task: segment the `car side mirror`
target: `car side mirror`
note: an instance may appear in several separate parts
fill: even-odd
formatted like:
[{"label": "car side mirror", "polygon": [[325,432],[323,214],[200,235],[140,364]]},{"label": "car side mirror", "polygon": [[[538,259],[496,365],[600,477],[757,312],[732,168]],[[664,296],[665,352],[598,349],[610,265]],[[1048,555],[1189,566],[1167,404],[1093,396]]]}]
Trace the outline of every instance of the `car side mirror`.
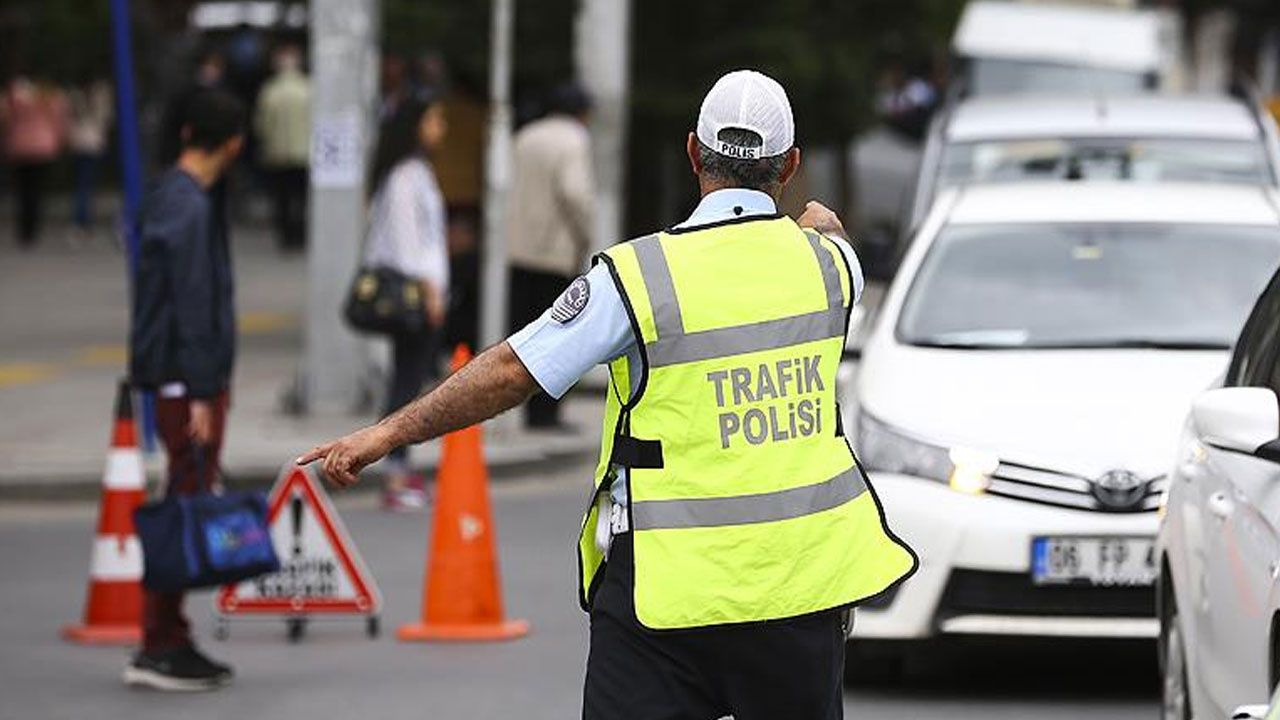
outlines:
[{"label": "car side mirror", "polygon": [[1198,396],[1192,403],[1192,422],[1201,441],[1212,446],[1257,456],[1280,462],[1280,403],[1272,390],[1258,387],[1233,387],[1210,390]]},{"label": "car side mirror", "polygon": [[1268,711],[1268,707],[1264,705],[1244,705],[1236,708],[1230,716],[1231,720],[1265,720]]}]

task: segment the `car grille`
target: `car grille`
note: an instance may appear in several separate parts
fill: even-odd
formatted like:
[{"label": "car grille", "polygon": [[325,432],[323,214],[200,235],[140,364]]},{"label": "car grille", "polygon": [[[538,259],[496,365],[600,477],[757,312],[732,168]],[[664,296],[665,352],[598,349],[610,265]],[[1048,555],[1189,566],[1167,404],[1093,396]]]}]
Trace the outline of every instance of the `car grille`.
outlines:
[{"label": "car grille", "polygon": [[973,614],[1078,616],[1095,617],[1154,617],[1156,596],[1153,587],[1069,585],[1036,585],[1028,573],[1013,573],[967,570],[953,570],[944,592],[939,612],[942,617]]},{"label": "car grille", "polygon": [[1056,506],[1093,511],[1126,513],[1155,511],[1158,507],[1164,490],[1167,485],[1167,477],[1162,476],[1145,480],[1145,490],[1139,494],[1135,502],[1127,507],[1118,508],[1102,503],[1094,493],[1094,482],[1084,477],[1007,462],[1001,462],[992,476],[987,494]]}]

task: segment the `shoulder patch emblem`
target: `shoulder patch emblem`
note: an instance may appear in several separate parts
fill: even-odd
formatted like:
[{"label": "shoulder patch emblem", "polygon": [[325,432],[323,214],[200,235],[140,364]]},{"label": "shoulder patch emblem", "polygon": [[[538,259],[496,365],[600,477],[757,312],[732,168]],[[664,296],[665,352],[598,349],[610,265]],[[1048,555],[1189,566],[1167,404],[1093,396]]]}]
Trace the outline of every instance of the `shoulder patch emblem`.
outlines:
[{"label": "shoulder patch emblem", "polygon": [[573,281],[562,293],[554,303],[551,309],[551,318],[561,324],[567,324],[576,318],[588,304],[590,292],[590,286],[586,278],[580,276]]}]

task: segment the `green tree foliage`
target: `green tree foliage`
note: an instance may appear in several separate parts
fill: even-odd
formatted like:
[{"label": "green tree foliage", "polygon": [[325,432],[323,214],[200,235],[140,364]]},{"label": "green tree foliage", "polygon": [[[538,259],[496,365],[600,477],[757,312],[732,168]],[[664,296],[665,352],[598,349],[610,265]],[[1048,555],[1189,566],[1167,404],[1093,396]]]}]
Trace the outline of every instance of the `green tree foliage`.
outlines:
[{"label": "green tree foliage", "polygon": [[[455,82],[464,89],[480,95],[487,95],[491,3],[487,0],[383,0],[383,48],[385,52],[411,57],[427,51],[438,52],[446,59]],[[513,84],[517,104],[533,102],[557,82],[572,77],[573,29],[578,0],[538,0],[534,2],[516,2],[514,45]]]},{"label": "green tree foliage", "polygon": [[0,14],[0,73],[25,72],[44,79],[66,82],[92,75],[109,73],[110,63],[109,8],[107,0],[6,0]]},{"label": "green tree foliage", "polygon": [[879,71],[892,62],[906,69],[928,74],[936,59],[940,61],[964,0],[787,0],[738,0],[734,2],[678,2],[663,0],[634,3],[631,162],[629,170],[628,225],[632,232],[677,218],[696,196],[682,150],[683,137],[693,128],[701,97],[721,73],[741,68],[757,69],[774,77],[786,87],[797,119],[797,141],[803,146],[843,144],[868,124]]}]

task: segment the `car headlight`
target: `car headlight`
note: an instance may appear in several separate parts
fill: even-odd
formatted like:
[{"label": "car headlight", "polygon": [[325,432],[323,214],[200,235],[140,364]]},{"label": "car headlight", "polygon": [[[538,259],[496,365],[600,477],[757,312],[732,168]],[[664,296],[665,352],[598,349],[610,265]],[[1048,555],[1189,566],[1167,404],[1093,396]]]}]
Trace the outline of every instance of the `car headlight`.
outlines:
[{"label": "car headlight", "polygon": [[911,437],[861,412],[857,424],[857,452],[868,470],[917,476],[947,483],[954,490],[968,494],[980,494],[985,492],[999,463],[999,459],[992,454],[962,447],[944,448]]}]

